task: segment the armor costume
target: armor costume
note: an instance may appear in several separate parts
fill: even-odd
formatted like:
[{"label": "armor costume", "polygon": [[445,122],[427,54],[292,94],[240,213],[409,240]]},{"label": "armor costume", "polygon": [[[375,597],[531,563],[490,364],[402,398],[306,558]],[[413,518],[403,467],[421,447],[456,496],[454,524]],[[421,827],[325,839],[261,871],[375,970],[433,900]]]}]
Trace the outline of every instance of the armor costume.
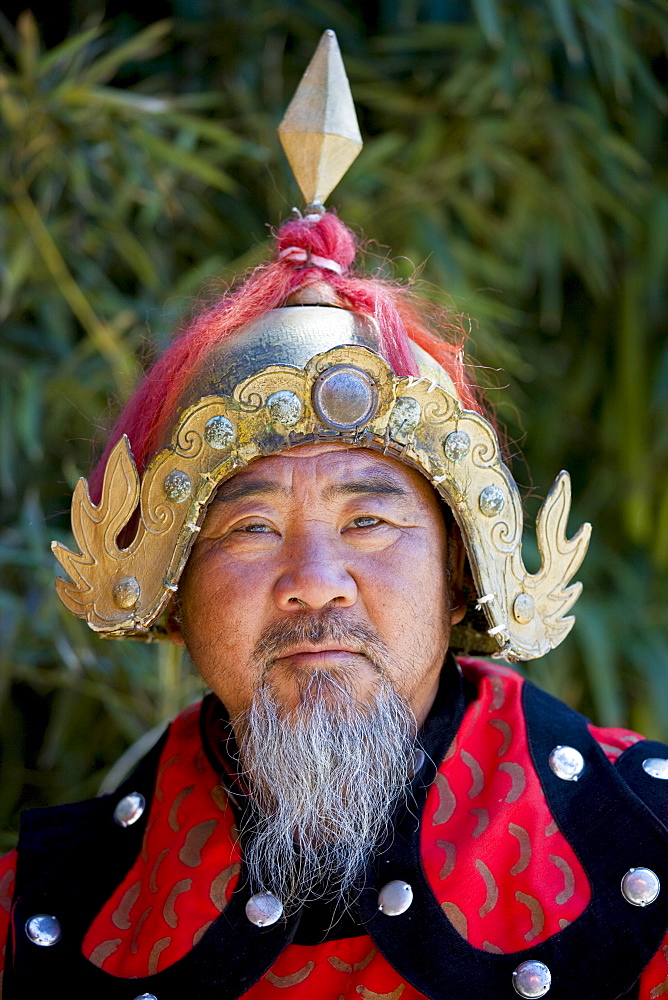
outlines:
[{"label": "armor costume", "polygon": [[[20,848],[12,948],[15,959],[5,981],[5,998],[36,996],[57,977],[101,998],[193,996],[264,1000],[275,995],[332,998],[346,997],[463,998],[475,993],[500,998],[516,996],[511,977],[523,963],[540,961],[551,970],[551,996],[608,1000],[623,996],[649,1000],[668,992],[667,896],[645,906],[633,905],[619,888],[627,872],[642,865],[663,875],[668,835],[658,816],[665,816],[668,789],[642,762],[665,759],[666,748],[623,730],[599,730],[507,668],[463,659],[463,682],[453,662],[446,665],[439,695],[421,736],[427,758],[418,760],[409,802],[395,818],[393,840],[378,851],[361,897],[338,922],[329,909],[313,903],[294,919],[259,929],[243,915],[248,896],[234,826],[244,799],[235,795],[234,753],[219,702],[213,698],[184,712],[126,785],[114,795],[79,805],[30,813]],[[36,948],[22,928],[37,911],[56,915],[63,932],[57,948]],[[414,899],[401,913],[379,912],[378,892],[399,881],[410,885]],[[551,755],[562,739],[583,755],[577,782],[564,776]],[[119,802],[140,791],[147,805],[127,828],[113,821]],[[0,879],[6,889],[17,858],[7,858]]]},{"label": "armor costume", "polygon": [[[0,867],[0,910],[11,920],[4,986],[6,999],[36,996],[57,977],[83,996],[168,1000],[178,997],[263,1000],[280,990],[296,998],[499,998],[552,996],[556,1000],[611,1000],[624,996],[650,1000],[668,993],[668,895],[660,890],[667,877],[668,749],[624,730],[599,730],[508,668],[448,654],[436,700],[421,732],[408,794],[397,804],[389,837],[375,851],[358,894],[343,912],[317,899],[283,919],[279,900],[251,895],[237,830],[244,808],[244,778],[237,773],[234,738],[222,704],[213,696],[183,713],[115,795],[26,815],[18,848]],[[581,588],[569,582],[586,554],[589,526],[566,538],[570,481],[560,474],[536,521],[542,567],[532,575],[521,558],[522,512],[519,491],[503,460],[495,431],[466,384],[459,355],[427,333],[404,304],[381,285],[350,277],[351,235],[321,204],[359,144],[349,116],[349,93],[333,34],[326,33],[282,128],[309,209],[279,233],[277,258],[218,309],[204,315],[152,371],[113,433],[93,500],[83,479],[75,492],[71,519],[79,554],[55,544],[54,551],[72,580],[57,582],[64,604],[104,637],[160,638],[187,559],[217,487],[251,462],[307,443],[332,442],[374,450],[419,470],[447,504],[464,540],[470,573],[467,617],[452,632],[451,649],[519,660],[540,656],[563,640],[574,622],[567,615]]]}]

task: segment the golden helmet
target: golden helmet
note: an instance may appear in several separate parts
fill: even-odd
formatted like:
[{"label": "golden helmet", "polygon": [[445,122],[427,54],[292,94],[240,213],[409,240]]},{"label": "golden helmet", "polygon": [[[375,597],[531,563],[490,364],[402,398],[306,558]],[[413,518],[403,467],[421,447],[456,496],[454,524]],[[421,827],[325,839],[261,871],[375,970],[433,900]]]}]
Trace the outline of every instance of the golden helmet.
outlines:
[{"label": "golden helmet", "polygon": [[361,146],[347,81],[334,35],[326,32],[279,131],[310,208],[279,230],[275,258],[198,317],[154,365],[121,416],[102,461],[92,500],[86,480],[80,480],[73,497],[72,526],[79,553],[53,542],[54,552],[71,579],[57,581],[58,593],[68,609],[105,637],[155,638],[165,634],[161,624],[211,499],[219,485],[253,460],[307,443],[329,441],[379,451],[421,471],[449,507],[464,540],[470,573],[467,616],[451,633],[454,650],[497,654],[511,661],[539,657],[563,640],[575,620],[567,615],[582,587],[569,583],[585,555],[591,528],[584,524],[570,540],[565,534],[571,498],[568,473],[560,472],[539,513],[536,526],[541,565],[536,573],[527,572],[522,555],[523,512],[519,490],[503,458],[495,427],[483,412],[467,379],[459,346],[430,333],[403,289],[353,273],[355,241],[351,232],[321,204]]}]

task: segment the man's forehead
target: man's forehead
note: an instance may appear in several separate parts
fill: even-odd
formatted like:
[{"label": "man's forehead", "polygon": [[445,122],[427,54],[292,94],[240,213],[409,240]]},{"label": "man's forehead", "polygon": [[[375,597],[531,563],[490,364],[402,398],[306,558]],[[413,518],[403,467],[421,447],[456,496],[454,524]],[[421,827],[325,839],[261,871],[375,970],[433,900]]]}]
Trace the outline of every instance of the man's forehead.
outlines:
[{"label": "man's forehead", "polygon": [[366,492],[408,497],[430,489],[423,476],[395,459],[363,448],[356,448],[338,443],[324,443],[312,445],[303,445],[278,454],[259,459],[219,486],[216,499],[230,502],[247,496],[251,493],[291,492],[303,482],[320,484],[322,489],[341,495]]}]

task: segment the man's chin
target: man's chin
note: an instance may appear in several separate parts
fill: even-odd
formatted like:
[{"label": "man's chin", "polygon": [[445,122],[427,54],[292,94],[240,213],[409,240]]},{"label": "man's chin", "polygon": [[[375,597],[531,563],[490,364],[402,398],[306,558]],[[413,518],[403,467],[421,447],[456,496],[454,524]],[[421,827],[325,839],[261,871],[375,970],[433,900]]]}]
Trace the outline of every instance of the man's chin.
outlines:
[{"label": "man's chin", "polygon": [[287,657],[276,660],[268,670],[265,680],[277,706],[285,713],[307,708],[316,700],[333,707],[364,707],[372,703],[378,690],[379,680],[378,673],[363,654],[340,652],[335,657],[323,654],[299,654],[295,657]]}]

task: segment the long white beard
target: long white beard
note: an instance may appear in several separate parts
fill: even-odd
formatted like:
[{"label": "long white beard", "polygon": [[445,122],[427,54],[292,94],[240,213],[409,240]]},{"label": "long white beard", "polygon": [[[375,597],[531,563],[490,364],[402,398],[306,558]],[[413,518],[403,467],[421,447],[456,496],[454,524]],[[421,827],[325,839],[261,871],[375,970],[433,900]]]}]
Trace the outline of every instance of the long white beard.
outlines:
[{"label": "long white beard", "polygon": [[253,805],[241,830],[252,892],[269,891],[279,898],[288,914],[316,896],[345,902],[354,896],[370,853],[386,834],[393,806],[408,784],[414,756],[416,724],[412,710],[380,673],[375,694],[360,705],[347,687],[345,677],[318,670],[308,677],[296,708],[286,712],[276,703],[270,683],[266,681],[258,690],[249,709],[234,721],[243,774]]}]

